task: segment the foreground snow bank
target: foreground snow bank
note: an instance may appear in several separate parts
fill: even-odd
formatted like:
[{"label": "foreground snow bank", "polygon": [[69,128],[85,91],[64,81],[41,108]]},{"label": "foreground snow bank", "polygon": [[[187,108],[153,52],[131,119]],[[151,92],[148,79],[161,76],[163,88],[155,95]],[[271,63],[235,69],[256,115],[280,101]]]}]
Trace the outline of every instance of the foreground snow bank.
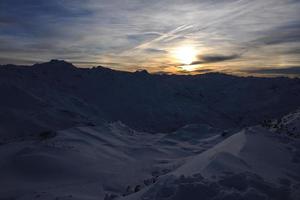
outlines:
[{"label": "foreground snow bank", "polygon": [[[184,199],[195,200],[200,199],[204,200],[215,199],[273,199],[283,200],[292,199],[298,199],[300,194],[300,140],[294,138],[287,134],[276,132],[271,132],[267,129],[258,126],[247,128],[232,136],[208,150],[190,159],[182,166],[159,179],[158,182],[138,193],[126,197],[124,198],[129,200],[140,199],[152,199],[159,200],[166,199],[171,200]],[[296,119],[295,114],[292,121],[295,126]]]},{"label": "foreground snow bank", "polygon": [[[194,126],[193,131],[188,132],[180,130],[170,135],[166,134],[151,134],[136,131],[119,122],[99,126],[81,127],[72,128],[54,133],[43,133],[38,139],[13,142],[0,145],[0,199],[78,199],[104,199],[106,194],[112,197],[133,193],[146,185],[151,185],[162,175],[172,171],[184,163],[186,158],[208,149],[222,139],[219,130],[212,129],[207,133],[200,129],[202,126]],[[187,137],[183,142],[181,137]]]},{"label": "foreground snow bank", "polygon": [[16,199],[20,200],[47,199],[99,199],[110,200],[115,199],[136,200],[141,199],[166,200],[189,200],[254,199],[297,200],[300,194],[300,141],[296,134],[299,126],[299,110],[277,121],[277,126],[255,126],[243,129],[232,135],[230,131],[223,131],[204,124],[198,124],[188,125],[170,134],[152,134],[136,131],[120,122],[105,124],[99,126],[77,127],[52,133],[43,133],[37,138],[29,140],[11,142],[0,145],[0,199]]}]

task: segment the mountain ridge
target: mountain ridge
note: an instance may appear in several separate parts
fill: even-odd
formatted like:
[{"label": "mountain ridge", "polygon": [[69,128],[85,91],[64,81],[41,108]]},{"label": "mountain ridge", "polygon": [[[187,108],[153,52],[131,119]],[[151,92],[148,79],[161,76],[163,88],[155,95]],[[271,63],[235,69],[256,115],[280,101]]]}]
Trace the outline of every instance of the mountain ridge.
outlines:
[{"label": "mountain ridge", "polygon": [[299,77],[280,76],[270,77],[256,76],[252,75],[246,76],[245,75],[241,76],[235,74],[231,74],[222,72],[209,72],[198,74],[190,74],[182,73],[184,74],[167,73],[163,73],[149,72],[148,70],[144,69],[139,69],[135,71],[126,71],[113,69],[108,66],[96,65],[98,66],[80,67],[75,65],[71,62],[65,60],[55,59],[51,59],[50,61],[40,62],[30,65],[20,65],[8,63],[9,64],[0,64],[0,69],[15,69],[13,68],[22,69],[27,69],[36,68],[34,69],[43,68],[55,69],[64,68],[72,68],[82,70],[105,70],[109,71],[125,73],[134,74],[147,74],[155,76],[155,75],[160,76],[176,76],[191,77],[204,76],[202,75],[209,76],[229,76],[233,77],[252,78],[263,78],[270,79],[275,78],[273,79],[279,78],[296,79],[300,79]]},{"label": "mountain ridge", "polygon": [[[36,133],[50,129],[58,130],[84,124],[100,124],[105,121],[120,121],[135,129],[150,132],[171,132],[188,124],[199,123],[224,129],[238,128],[259,123],[266,119],[276,118],[300,107],[300,79],[279,78],[240,77],[217,73],[190,76],[184,75],[156,75],[144,71],[138,72],[124,72],[101,67],[87,69],[77,68],[72,64],[64,61],[53,60],[47,63],[37,64],[27,68],[23,66],[0,66],[0,93],[8,99],[2,106],[1,110],[3,114],[0,118],[10,117],[19,125],[21,130],[25,127],[21,124],[34,124],[30,127],[39,127],[34,132]],[[30,104],[22,104],[22,99],[33,98],[31,105],[35,105],[38,107],[31,108]],[[11,98],[19,107],[10,107],[8,103]],[[2,128],[4,133],[9,132],[7,128]],[[4,121],[1,127],[6,127]],[[21,132],[17,127],[15,132]]]}]

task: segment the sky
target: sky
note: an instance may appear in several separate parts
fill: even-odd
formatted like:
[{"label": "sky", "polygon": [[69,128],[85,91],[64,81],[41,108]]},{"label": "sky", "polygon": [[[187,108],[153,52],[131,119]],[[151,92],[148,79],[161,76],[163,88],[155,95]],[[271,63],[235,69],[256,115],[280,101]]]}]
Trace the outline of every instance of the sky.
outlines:
[{"label": "sky", "polygon": [[155,73],[193,74],[211,72],[220,72],[244,75],[257,75],[270,76],[277,75],[300,76],[300,0],[155,0],[0,0],[0,64],[30,64],[48,61],[52,59],[62,59],[71,62],[80,67],[104,66],[119,70],[134,71],[142,69]]}]

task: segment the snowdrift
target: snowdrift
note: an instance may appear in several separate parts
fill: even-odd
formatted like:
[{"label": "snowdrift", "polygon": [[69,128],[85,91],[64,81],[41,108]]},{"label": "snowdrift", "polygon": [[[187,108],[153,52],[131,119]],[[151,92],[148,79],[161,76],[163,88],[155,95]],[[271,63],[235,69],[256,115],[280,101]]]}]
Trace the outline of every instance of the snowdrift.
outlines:
[{"label": "snowdrift", "polygon": [[[205,150],[222,140],[221,132],[211,128],[209,133],[201,132],[205,135],[198,134],[198,138],[190,137],[184,141],[181,141],[180,133],[187,137],[189,133],[173,132],[177,137],[167,134],[151,134],[142,132],[138,132],[128,127],[120,122],[114,123],[106,123],[101,126],[77,127],[52,133],[44,133],[37,137],[30,140],[12,142],[0,145],[0,198],[33,199],[38,198],[43,199],[67,198],[74,199],[103,199],[106,194],[112,194],[120,196],[134,192],[135,188],[146,184],[149,185],[156,181],[158,177],[169,172],[174,170],[182,164],[186,158],[196,154]],[[201,130],[202,125],[197,126],[193,125],[193,131]],[[196,133],[190,133],[192,136]]]},{"label": "snowdrift", "polygon": [[[235,134],[218,144],[204,152],[187,160],[181,167],[161,177],[158,182],[148,187],[137,193],[128,196],[124,198],[129,200],[138,199],[188,199],[190,200],[197,199],[273,199],[281,200],[286,199],[298,199],[300,194],[300,140],[293,136],[296,135],[280,131],[286,129],[281,129],[274,132],[272,128],[269,130],[260,126],[257,126],[244,129],[240,132]],[[299,127],[299,111],[283,117],[285,122],[285,126],[290,127]],[[299,129],[295,128],[294,131],[298,133]]]}]

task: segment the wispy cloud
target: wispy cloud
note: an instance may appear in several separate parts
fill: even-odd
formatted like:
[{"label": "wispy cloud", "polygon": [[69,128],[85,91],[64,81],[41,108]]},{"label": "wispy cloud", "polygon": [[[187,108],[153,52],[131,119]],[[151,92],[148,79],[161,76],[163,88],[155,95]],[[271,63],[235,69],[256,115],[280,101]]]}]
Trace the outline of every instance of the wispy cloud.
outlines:
[{"label": "wispy cloud", "polygon": [[300,21],[300,1],[270,0],[255,0],[251,1],[243,0],[216,1],[206,0],[195,1],[191,0],[161,0],[133,0],[129,1],[109,0],[76,0],[68,1],[54,0],[50,1],[22,0],[3,0],[0,4],[0,63],[10,62],[21,63],[25,60],[36,61],[58,58],[81,63],[112,63],[112,67],[127,70],[139,69],[142,65],[150,71],[158,71],[159,66],[175,66],[179,63],[172,56],[172,51],[179,46],[187,44],[194,46],[199,52],[200,56],[194,64],[209,65],[213,62],[217,70],[226,67],[223,63],[230,63],[231,70],[238,70],[246,66],[265,65],[260,67],[269,67],[274,65],[275,59],[280,59],[279,66],[299,65]]},{"label": "wispy cloud", "polygon": [[220,62],[227,61],[239,58],[241,56],[239,55],[236,54],[232,55],[199,55],[198,58],[200,60],[192,62],[190,65],[195,65],[204,64]]},{"label": "wispy cloud", "polygon": [[255,69],[241,70],[244,72],[254,74],[261,74],[278,75],[300,75],[300,66],[294,66],[292,67],[278,68],[274,68],[264,69],[266,68]]}]

